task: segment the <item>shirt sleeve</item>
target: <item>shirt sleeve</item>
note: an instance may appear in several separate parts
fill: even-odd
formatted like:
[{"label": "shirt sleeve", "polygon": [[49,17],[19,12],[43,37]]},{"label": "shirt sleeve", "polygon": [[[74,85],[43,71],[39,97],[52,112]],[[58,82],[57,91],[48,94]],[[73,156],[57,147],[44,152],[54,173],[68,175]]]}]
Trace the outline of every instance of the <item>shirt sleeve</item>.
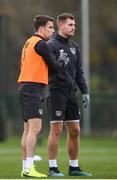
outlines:
[{"label": "shirt sleeve", "polygon": [[43,40],[40,41],[36,44],[34,48],[37,54],[38,54],[43,57],[44,60],[48,66],[48,68],[52,71],[63,71],[63,67],[62,64],[57,63],[54,59],[55,58],[51,56],[49,49],[46,42]]},{"label": "shirt sleeve", "polygon": [[78,46],[77,48],[77,56],[76,71],[76,81],[79,88],[82,94],[88,94],[88,87],[86,81],[84,77],[84,73],[82,67],[81,61],[80,58],[80,51]]}]

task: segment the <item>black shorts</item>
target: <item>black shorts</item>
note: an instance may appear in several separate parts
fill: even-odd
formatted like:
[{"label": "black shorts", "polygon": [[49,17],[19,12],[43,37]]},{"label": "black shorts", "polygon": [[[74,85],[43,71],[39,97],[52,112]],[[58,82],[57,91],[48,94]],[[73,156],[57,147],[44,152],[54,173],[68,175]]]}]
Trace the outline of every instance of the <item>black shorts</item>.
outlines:
[{"label": "black shorts", "polygon": [[44,96],[44,89],[45,85],[44,84],[34,83],[26,82],[28,83],[21,83],[20,87],[19,88],[19,101],[21,109],[23,119],[26,123],[29,119],[36,118],[42,118],[43,111],[42,108],[42,103]]},{"label": "black shorts", "polygon": [[79,122],[80,118],[80,112],[78,102],[76,96],[72,96],[68,97],[64,96],[56,95],[57,96],[49,97],[48,96],[47,103],[49,114],[50,117],[49,118],[52,123],[59,121],[74,122],[72,121],[76,122]]}]

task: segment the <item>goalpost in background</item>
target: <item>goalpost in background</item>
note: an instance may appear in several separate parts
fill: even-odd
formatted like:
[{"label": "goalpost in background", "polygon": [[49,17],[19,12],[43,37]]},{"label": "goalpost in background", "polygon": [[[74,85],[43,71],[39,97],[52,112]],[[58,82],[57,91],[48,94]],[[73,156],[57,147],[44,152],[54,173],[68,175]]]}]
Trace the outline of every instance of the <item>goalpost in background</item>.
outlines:
[{"label": "goalpost in background", "polygon": [[[82,31],[82,56],[83,64],[84,74],[88,85],[89,91],[90,93],[90,68],[89,61],[90,63],[89,58],[90,58],[89,51],[89,0],[81,0],[81,15]],[[90,103],[89,106],[85,109],[83,109],[83,134],[86,135],[90,135],[91,130],[90,113]]]}]

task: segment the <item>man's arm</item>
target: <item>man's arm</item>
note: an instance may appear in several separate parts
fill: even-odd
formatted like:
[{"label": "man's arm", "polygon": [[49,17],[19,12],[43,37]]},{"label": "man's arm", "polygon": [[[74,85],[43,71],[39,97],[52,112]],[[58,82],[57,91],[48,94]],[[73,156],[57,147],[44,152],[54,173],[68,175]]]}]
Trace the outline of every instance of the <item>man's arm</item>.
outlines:
[{"label": "man's arm", "polygon": [[79,88],[82,94],[88,94],[88,87],[86,81],[84,77],[84,73],[82,67],[80,59],[80,52],[78,47],[77,50],[77,56],[76,71],[76,81]]},{"label": "man's arm", "polygon": [[59,62],[61,63],[56,63],[58,62],[53,59],[55,58],[51,56],[49,49],[46,42],[43,40],[40,41],[36,44],[34,48],[37,54],[38,54],[43,57],[44,61],[45,61],[49,68],[52,72],[55,71],[63,71],[64,67],[63,68],[63,63]]},{"label": "man's arm", "polygon": [[76,80],[79,88],[82,94],[82,98],[83,106],[85,109],[87,107],[90,101],[90,97],[88,91],[88,87],[86,81],[84,77],[84,73],[82,67],[80,59],[80,52],[78,47],[77,51],[78,49],[77,54],[77,58],[76,73]]}]

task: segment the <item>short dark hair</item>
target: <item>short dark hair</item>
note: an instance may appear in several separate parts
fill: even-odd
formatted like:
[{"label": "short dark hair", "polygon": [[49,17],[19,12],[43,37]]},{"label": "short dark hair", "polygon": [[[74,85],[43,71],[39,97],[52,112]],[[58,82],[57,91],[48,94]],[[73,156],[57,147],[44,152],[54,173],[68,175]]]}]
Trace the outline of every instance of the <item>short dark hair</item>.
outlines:
[{"label": "short dark hair", "polygon": [[70,19],[74,20],[74,15],[71,13],[63,13],[59,15],[58,14],[57,21],[57,26],[58,24],[59,23],[68,19]]},{"label": "short dark hair", "polygon": [[55,18],[45,15],[36,15],[34,18],[33,22],[33,26],[35,31],[38,31],[39,27],[42,26],[47,26],[45,25],[49,22],[47,21],[52,21],[53,23],[54,19]]}]

